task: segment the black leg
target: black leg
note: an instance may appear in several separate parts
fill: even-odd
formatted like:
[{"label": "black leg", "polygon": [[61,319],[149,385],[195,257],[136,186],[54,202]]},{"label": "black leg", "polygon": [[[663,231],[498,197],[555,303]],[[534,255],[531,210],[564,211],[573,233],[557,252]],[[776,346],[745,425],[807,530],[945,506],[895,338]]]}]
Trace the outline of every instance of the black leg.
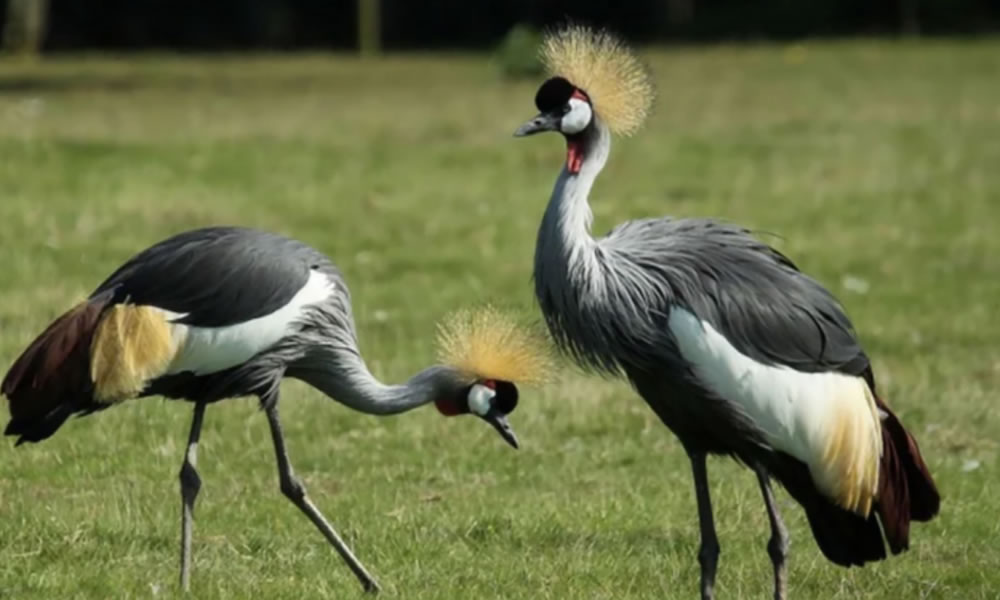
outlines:
[{"label": "black leg", "polygon": [[698,557],[701,568],[701,600],[712,600],[714,596],[714,585],[720,548],[715,530],[706,469],[706,454],[702,452],[689,452],[695,486],[699,520],[701,541]]},{"label": "black leg", "polygon": [[201,486],[201,481],[196,470],[197,450],[206,404],[198,402],[195,406],[193,418],[184,459],[179,475],[182,500],[181,573],[180,580],[183,591],[188,591],[190,586],[191,550],[192,527],[194,504]]},{"label": "black leg", "polygon": [[286,450],[279,418],[277,396],[264,403],[275,448],[281,490],[314,524],[324,535],[358,578],[367,592],[379,592],[379,587],[377,583],[319,511],[308,498],[303,484],[294,474]]},{"label": "black leg", "polygon": [[768,553],[772,561],[774,569],[774,600],[785,600],[787,591],[787,579],[786,562],[789,544],[789,538],[787,530],[778,511],[770,485],[768,473],[758,465],[755,469],[766,506],[771,528],[771,535],[767,547]]}]

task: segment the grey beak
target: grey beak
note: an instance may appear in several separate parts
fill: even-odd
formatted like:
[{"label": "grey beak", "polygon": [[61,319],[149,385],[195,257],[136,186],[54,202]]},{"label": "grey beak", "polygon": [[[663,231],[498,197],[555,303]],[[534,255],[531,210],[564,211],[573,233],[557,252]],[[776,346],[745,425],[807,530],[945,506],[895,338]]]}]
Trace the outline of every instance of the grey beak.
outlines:
[{"label": "grey beak", "polygon": [[561,117],[548,113],[541,113],[518,128],[514,133],[514,137],[522,137],[546,131],[558,131]]},{"label": "grey beak", "polygon": [[517,438],[506,417],[507,416],[495,408],[491,408],[486,415],[481,418],[493,426],[503,439],[515,449],[519,449],[519,444]]}]

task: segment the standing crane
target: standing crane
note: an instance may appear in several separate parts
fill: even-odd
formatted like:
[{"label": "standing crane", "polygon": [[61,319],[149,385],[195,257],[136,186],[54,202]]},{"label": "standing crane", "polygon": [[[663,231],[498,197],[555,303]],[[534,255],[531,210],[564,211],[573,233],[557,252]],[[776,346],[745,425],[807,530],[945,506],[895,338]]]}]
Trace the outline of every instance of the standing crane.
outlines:
[{"label": "standing crane", "polygon": [[540,53],[551,75],[538,89],[534,102],[541,113],[518,129],[516,137],[554,130],[564,136],[568,153],[539,228],[534,265],[535,294],[556,344],[586,368],[610,375],[624,375],[665,425],[677,435],[690,458],[700,525],[701,597],[712,599],[719,549],[713,519],[706,469],[706,454],[730,455],[756,472],[772,531],[767,549],[774,566],[774,598],[785,599],[788,535],[772,495],[770,478],[777,479],[805,511],[817,544],[828,559],[841,566],[860,565],[886,557],[883,535],[894,555],[908,548],[910,521],[927,521],[938,513],[940,498],[915,441],[876,390],[872,368],[842,307],[832,294],[776,250],[753,238],[748,230],[706,219],[643,219],[620,224],[603,238],[592,238],[588,193],[609,155],[612,133],[628,135],[639,129],[651,105],[653,90],[646,70],[622,42],[610,34],[572,25],[547,35]]},{"label": "standing crane", "polygon": [[461,313],[440,328],[441,363],[423,370],[401,385],[387,385],[373,377],[359,351],[348,288],[338,269],[323,254],[299,241],[252,229],[219,227],[183,232],[144,250],[120,267],[84,301],[57,319],[26,348],[7,373],[0,390],[9,400],[11,419],[4,434],[18,437],[17,444],[48,439],[72,414],[88,415],[133,398],[157,395],[194,402],[194,414],[180,476],[182,504],[181,586],[189,589],[193,508],[201,484],[196,468],[196,454],[205,408],[210,403],[237,396],[257,395],[268,420],[276,456],[281,491],[316,525],[368,591],[378,591],[377,583],[311,501],[290,463],[278,414],[280,380],[287,376],[300,379],[350,408],[376,416],[401,413],[431,402],[446,416],[472,413],[491,424],[507,443],[517,449],[518,441],[506,418],[518,402],[517,382],[538,380],[548,367],[543,341],[496,310]]}]

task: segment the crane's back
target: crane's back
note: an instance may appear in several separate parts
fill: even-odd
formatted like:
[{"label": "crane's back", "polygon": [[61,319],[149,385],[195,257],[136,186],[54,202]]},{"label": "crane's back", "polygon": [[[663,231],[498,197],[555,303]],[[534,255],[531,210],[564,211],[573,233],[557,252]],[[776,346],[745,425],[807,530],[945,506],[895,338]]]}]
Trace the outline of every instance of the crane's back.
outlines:
[{"label": "crane's back", "polygon": [[19,441],[38,441],[51,435],[71,414],[95,412],[133,397],[156,394],[196,401],[213,401],[232,396],[263,393],[277,384],[289,363],[302,355],[310,331],[338,332],[343,344],[355,343],[349,293],[339,272],[326,256],[305,244],[274,234],[245,228],[217,227],[182,232],[139,253],[114,272],[88,299],[53,322],[12,365],[0,389],[8,398],[12,417],[4,433],[19,436]]}]

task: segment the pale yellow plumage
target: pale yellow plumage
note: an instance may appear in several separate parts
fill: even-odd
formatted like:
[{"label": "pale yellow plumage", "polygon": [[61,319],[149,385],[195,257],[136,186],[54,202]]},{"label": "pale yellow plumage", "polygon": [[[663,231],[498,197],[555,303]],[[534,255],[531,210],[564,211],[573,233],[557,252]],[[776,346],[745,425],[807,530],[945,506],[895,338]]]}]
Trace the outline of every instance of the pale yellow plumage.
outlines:
[{"label": "pale yellow plumage", "polygon": [[597,31],[579,25],[570,25],[545,36],[540,52],[542,61],[552,76],[560,76],[587,93],[598,117],[616,134],[631,135],[639,129],[649,113],[655,93],[648,71],[623,42],[606,31]]},{"label": "pale yellow plumage", "polygon": [[870,513],[873,501],[877,500],[879,477],[879,464],[882,451],[881,425],[875,400],[865,381],[860,378],[843,378],[842,383],[831,390],[836,396],[834,404],[835,410],[828,416],[825,425],[825,443],[811,464],[811,469],[819,487],[827,493],[843,508],[864,516]]},{"label": "pale yellow plumage", "polygon": [[167,368],[176,353],[178,344],[174,337],[172,327],[161,310],[150,306],[119,304],[110,308],[97,327],[91,346],[91,378],[94,383],[95,401],[107,403],[117,402],[138,396],[148,381],[162,374]]},{"label": "pale yellow plumage", "polygon": [[554,362],[548,340],[540,329],[522,325],[511,315],[490,306],[474,310],[465,309],[455,312],[442,321],[438,329],[438,355],[441,362],[468,373],[472,378],[500,380],[525,384],[540,384],[550,379],[554,373]]}]

